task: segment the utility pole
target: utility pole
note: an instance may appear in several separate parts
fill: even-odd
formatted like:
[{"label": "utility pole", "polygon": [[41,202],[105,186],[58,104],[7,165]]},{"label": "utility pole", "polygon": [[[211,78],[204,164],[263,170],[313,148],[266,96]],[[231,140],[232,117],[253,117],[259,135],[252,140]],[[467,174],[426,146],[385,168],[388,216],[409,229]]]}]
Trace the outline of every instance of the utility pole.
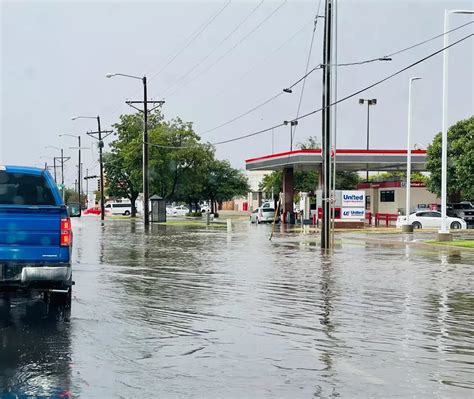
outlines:
[{"label": "utility pole", "polygon": [[[70,157],[64,157],[63,149],[61,147],[61,157],[54,157],[54,164],[56,164],[56,159],[60,161],[61,173],[61,186],[62,198],[64,202],[65,194],[64,175],[64,165],[69,159],[70,161]],[[55,175],[56,175],[56,168],[55,170]],[[55,180],[56,180],[56,176],[55,176]]]},{"label": "utility pole", "polygon": [[100,175],[100,194],[101,220],[104,220],[105,213],[104,194],[104,184],[103,161],[103,149],[104,145],[103,140],[114,132],[112,131],[101,131],[100,116],[97,116],[98,130],[97,132],[87,132],[88,135],[98,140],[99,153]]},{"label": "utility pole", "polygon": [[56,157],[54,157],[53,160],[54,176],[55,183],[57,184],[57,175],[56,170],[57,166],[56,165]]},{"label": "utility pole", "polygon": [[88,204],[88,178],[87,180],[88,174],[88,169],[86,169],[86,177],[83,178],[86,180],[86,200]]},{"label": "utility pole", "polygon": [[[149,159],[148,132],[148,104],[156,105],[150,110],[150,112],[165,103],[161,100],[148,100],[147,95],[147,79],[145,75],[142,79],[143,85],[143,101],[126,101],[127,104],[137,110],[143,113],[144,121],[143,148],[143,203],[144,215],[143,215],[145,227],[148,227],[150,222],[149,219],[149,170],[148,163]],[[143,110],[138,108],[133,104],[143,104]]]},{"label": "utility pole", "polygon": [[331,245],[330,214],[330,185],[331,177],[330,173],[331,151],[331,82],[331,56],[332,52],[331,43],[331,37],[332,29],[331,25],[332,19],[332,0],[326,0],[325,7],[324,41],[323,50],[323,86],[322,99],[323,110],[322,117],[322,181],[323,185],[322,190],[322,213],[321,236],[321,248],[325,250],[329,249]]},{"label": "utility pole", "polygon": [[[148,113],[165,103],[165,101],[148,100],[147,95],[147,80],[146,76],[141,77],[122,73],[110,73],[105,76],[109,78],[116,76],[121,76],[141,80],[143,85],[143,101],[126,101],[127,104],[140,112],[143,112],[144,116],[143,152],[143,193],[144,223],[145,227],[149,227],[149,177],[148,158],[149,160],[148,151]],[[143,104],[143,110],[138,108],[133,104]],[[148,104],[156,105],[148,111]]]}]

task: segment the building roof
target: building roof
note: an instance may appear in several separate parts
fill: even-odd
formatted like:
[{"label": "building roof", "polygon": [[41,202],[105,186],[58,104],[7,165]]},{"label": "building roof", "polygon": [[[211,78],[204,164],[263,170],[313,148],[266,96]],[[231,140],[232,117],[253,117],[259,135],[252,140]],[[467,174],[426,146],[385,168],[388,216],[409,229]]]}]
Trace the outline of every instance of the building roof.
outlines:
[{"label": "building roof", "polygon": [[[398,150],[392,149],[378,150],[338,149],[336,153],[337,170],[344,171],[383,171],[406,170],[407,154],[407,150]],[[318,168],[322,165],[322,160],[321,149],[304,149],[262,156],[246,160],[246,169],[251,171],[264,170],[281,170],[285,168],[292,168],[295,170],[314,170]],[[412,171],[426,171],[426,150],[412,150],[411,153]]]}]

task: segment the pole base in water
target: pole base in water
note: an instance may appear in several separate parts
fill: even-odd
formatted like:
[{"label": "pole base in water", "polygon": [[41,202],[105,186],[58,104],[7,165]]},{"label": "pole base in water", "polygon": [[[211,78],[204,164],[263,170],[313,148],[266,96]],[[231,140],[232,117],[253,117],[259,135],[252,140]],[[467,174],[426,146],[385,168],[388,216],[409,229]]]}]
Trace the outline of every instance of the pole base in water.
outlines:
[{"label": "pole base in water", "polygon": [[447,232],[443,232],[439,231],[437,235],[437,240],[443,242],[451,241],[453,240],[453,236],[451,233]]},{"label": "pole base in water", "polygon": [[406,224],[408,225],[402,225],[402,233],[413,233],[414,231],[414,227],[410,224]]}]

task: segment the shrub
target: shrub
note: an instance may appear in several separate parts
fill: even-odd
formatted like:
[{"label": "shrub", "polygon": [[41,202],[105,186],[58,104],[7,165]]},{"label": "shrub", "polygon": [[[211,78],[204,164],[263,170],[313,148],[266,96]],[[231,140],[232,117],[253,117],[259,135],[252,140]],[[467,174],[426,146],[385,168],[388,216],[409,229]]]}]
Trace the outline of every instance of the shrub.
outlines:
[{"label": "shrub", "polygon": [[202,217],[202,212],[198,211],[199,212],[190,212],[186,214],[186,216],[191,217]]}]

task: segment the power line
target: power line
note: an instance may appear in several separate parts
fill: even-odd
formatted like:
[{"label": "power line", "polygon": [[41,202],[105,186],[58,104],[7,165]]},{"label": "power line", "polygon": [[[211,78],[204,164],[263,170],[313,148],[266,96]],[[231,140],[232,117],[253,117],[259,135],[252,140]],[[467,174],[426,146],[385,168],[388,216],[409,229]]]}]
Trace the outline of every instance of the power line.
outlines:
[{"label": "power line", "polygon": [[[443,36],[452,32],[460,29],[468,25],[474,23],[471,21],[448,31],[445,33],[439,34],[431,38],[415,44],[384,56],[356,62],[345,63],[341,63],[330,65],[339,67],[361,65],[374,62],[381,61],[390,61],[392,56],[405,52],[419,46]],[[291,93],[291,89],[305,79],[316,70],[322,69],[323,65],[319,64],[309,71],[303,76],[294,83],[283,90]]]},{"label": "power line", "polygon": [[445,36],[445,35],[458,30],[470,24],[474,23],[474,21],[470,21],[457,27],[450,30],[442,33],[420,42],[410,46],[394,52],[381,57],[366,60],[357,62],[343,63],[334,66],[349,66],[360,65],[374,62],[378,61],[382,61],[389,60],[389,58],[407,51],[427,43],[441,37]]},{"label": "power line", "polygon": [[416,44],[397,51],[390,54],[386,55],[386,57],[391,57],[412,49],[413,48],[417,47],[424,44],[441,37],[445,36],[445,35],[458,30],[470,24],[474,23],[474,21],[470,21],[446,32],[440,34],[421,42]]},{"label": "power line", "polygon": [[[453,46],[473,36],[474,34],[470,34],[459,40],[425,57],[390,75],[360,90],[340,99],[340,100],[330,104],[329,107],[347,100],[380,84],[419,64]],[[314,114],[323,110],[325,108],[320,108],[299,117],[294,120],[302,119]]]},{"label": "power line", "polygon": [[208,130],[201,133],[200,134],[201,136],[207,134],[232,123],[239,119],[240,119],[253,112],[274,100],[283,94],[283,92],[281,91],[277,93],[277,94],[254,107],[243,113],[213,128]]},{"label": "power line", "polygon": [[[310,46],[309,48],[307,60],[305,70],[305,74],[307,75],[312,53],[313,46],[315,34],[317,26],[317,22],[319,17],[319,13],[321,4],[321,0],[319,0],[318,7],[316,13]],[[300,112],[306,81],[306,75],[303,80],[303,85],[300,94],[297,110],[296,117],[298,117]],[[291,143],[293,143],[295,135],[297,128],[297,124],[293,127],[293,132],[290,132],[291,136]],[[292,148],[289,149],[292,150]]]},{"label": "power line", "polygon": [[[244,78],[257,67],[262,64],[263,64],[275,54],[287,45],[305,29],[306,29],[309,24],[314,22],[313,18],[310,19],[292,35],[283,43],[270,53],[262,60],[258,62],[237,78],[232,80],[232,82],[240,81]],[[224,92],[228,92],[228,88],[224,86],[224,87],[213,95],[216,97],[221,97]]]},{"label": "power line", "polygon": [[258,66],[263,63],[264,63],[271,57],[280,50],[287,45],[305,29],[310,23],[314,23],[313,19],[306,21],[306,23],[292,35],[283,43],[269,54],[261,61],[257,63],[240,76],[239,80],[246,76]]},{"label": "power line", "polygon": [[261,0],[252,10],[249,14],[245,16],[243,20],[241,20],[235,28],[216,45],[211,51],[190,69],[173,83],[166,88],[163,92],[165,96],[169,89],[178,84],[188,76],[204,62],[226,41],[255,13],[258,9],[263,4],[264,0]]},{"label": "power line", "polygon": [[[330,107],[345,101],[362,93],[386,81],[419,64],[452,47],[466,40],[474,35],[474,34],[470,34],[455,42],[434,52],[386,77],[368,86],[342,98],[328,105]],[[274,126],[251,133],[241,136],[236,137],[231,139],[225,140],[219,142],[211,143],[213,145],[219,145],[237,141],[264,133],[272,130],[272,129],[280,127],[284,125],[283,123]],[[323,111],[327,107],[322,107],[298,117],[292,120],[295,121],[303,119],[319,112]]]},{"label": "power line", "polygon": [[166,69],[172,62],[188,48],[207,28],[231,3],[231,0],[228,0],[209,20],[196,31],[191,35],[191,37],[185,45],[172,56],[172,58],[157,72],[150,77],[149,80],[153,79]]},{"label": "power line", "polygon": [[[149,78],[149,80],[153,79],[161,73],[165,69],[181,54],[204,32],[207,28],[230,4],[232,0],[228,0],[228,2],[213,15],[203,24],[191,33],[191,34],[185,41],[186,44],[171,57],[172,57],[161,69]],[[108,113],[114,113],[118,111],[124,105],[121,102],[120,105],[116,107]],[[125,98],[128,99],[133,96],[134,96],[141,91],[137,90],[130,95]]]},{"label": "power line", "polygon": [[208,71],[212,68],[249,37],[266,22],[284,5],[288,2],[285,0],[275,9],[263,20],[244,36],[235,44],[220,57],[204,69],[199,73],[182,85],[177,88],[168,95],[168,98],[174,95],[175,93],[189,85],[192,82],[197,79]]},{"label": "power line", "polygon": [[[248,115],[274,100],[280,96],[283,92],[279,92],[279,93],[260,103],[256,106],[219,125],[205,131],[200,134],[205,135],[218,129],[228,125]],[[284,92],[290,93],[293,91],[291,89],[307,78],[311,74],[315,71],[321,69],[323,65],[319,64],[310,70],[303,76],[291,85],[284,89]],[[437,35],[432,38],[416,44],[390,54],[389,55],[399,54],[404,51],[407,51],[411,49],[427,42],[434,39],[444,35],[444,33],[440,35]],[[387,58],[387,56],[369,60],[357,62],[351,65],[361,64],[369,62],[373,62],[375,60],[379,61]],[[468,24],[464,24],[445,33],[448,33],[461,28],[473,22],[469,22]],[[337,64],[337,66],[346,66],[350,64]],[[301,94],[300,96],[300,105],[301,103]]]}]

